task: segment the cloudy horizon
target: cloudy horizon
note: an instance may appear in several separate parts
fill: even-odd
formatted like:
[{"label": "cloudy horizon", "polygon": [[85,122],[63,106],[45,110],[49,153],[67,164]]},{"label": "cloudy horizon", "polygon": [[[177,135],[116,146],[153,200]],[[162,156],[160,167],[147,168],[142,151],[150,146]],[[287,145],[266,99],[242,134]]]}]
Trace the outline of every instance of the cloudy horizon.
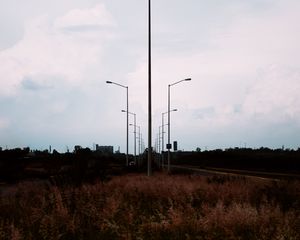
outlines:
[{"label": "cloudy horizon", "polygon": [[[153,146],[161,121],[161,113],[167,111],[167,85],[191,76],[192,81],[181,83],[171,88],[171,108],[178,108],[177,112],[171,113],[172,141],[177,140],[180,150],[210,149],[246,146],[253,148],[265,147],[276,148],[284,147],[297,149],[300,145],[300,49],[299,45],[300,39],[300,2],[295,0],[258,0],[248,1],[236,0],[224,1],[168,0],[158,1],[152,0],[152,31],[153,137]],[[29,0],[25,2],[0,0],[0,142],[1,148],[28,147],[35,149],[47,149],[49,145],[61,152],[76,145],[93,148],[93,144],[114,146],[115,150],[120,146],[121,152],[125,152],[126,138],[126,115],[120,111],[126,108],[126,91],[116,86],[105,84],[107,80],[129,86],[129,111],[137,114],[137,123],[141,128],[144,140],[147,146],[147,66],[147,1],[133,0],[124,1],[118,0],[57,0],[49,1]],[[133,129],[130,128],[130,153],[133,153]]]}]

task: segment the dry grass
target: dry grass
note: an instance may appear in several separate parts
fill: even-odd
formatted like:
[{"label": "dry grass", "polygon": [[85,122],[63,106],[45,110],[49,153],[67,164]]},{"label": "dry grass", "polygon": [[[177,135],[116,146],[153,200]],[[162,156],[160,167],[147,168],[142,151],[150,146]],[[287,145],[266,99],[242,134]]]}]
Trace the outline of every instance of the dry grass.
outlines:
[{"label": "dry grass", "polygon": [[32,183],[20,184],[15,193],[1,198],[0,205],[0,239],[156,239],[282,239],[300,239],[300,182],[255,183],[241,178],[209,178],[197,176],[179,176],[157,175],[150,178],[142,175],[127,175],[113,178],[110,182],[63,188]]}]

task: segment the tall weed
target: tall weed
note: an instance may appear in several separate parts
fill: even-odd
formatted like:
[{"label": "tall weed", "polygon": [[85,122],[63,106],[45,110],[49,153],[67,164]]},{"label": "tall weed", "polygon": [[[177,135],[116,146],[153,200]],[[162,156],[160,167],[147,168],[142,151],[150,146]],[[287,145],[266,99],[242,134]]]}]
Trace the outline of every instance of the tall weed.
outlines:
[{"label": "tall weed", "polygon": [[158,174],[150,178],[142,175],[131,175],[115,177],[109,182],[60,187],[45,184],[29,183],[20,184],[15,192],[1,196],[0,205],[0,239],[6,239],[208,239],[300,239],[300,205],[299,200],[300,182],[256,182],[243,178],[210,178],[199,176],[183,176]]}]

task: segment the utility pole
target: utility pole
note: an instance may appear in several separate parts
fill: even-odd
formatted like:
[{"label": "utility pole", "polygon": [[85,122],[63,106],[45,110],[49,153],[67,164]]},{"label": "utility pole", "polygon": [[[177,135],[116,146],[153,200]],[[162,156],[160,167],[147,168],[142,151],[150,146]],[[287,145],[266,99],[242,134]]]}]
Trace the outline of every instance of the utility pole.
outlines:
[{"label": "utility pole", "polygon": [[170,146],[172,146],[170,142],[170,90],[171,86],[173,86],[179,83],[186,81],[191,81],[191,78],[187,78],[182,80],[181,80],[174,83],[168,85],[168,143],[167,147],[168,151],[168,171],[170,174],[170,161],[171,155],[170,151],[172,147]]},{"label": "utility pole", "polygon": [[152,175],[152,128],[152,119],[151,92],[151,0],[149,0],[149,4],[148,9],[149,13],[148,14],[149,19],[148,20],[148,35],[149,39],[148,40],[148,158],[147,171],[147,175],[150,176]]}]

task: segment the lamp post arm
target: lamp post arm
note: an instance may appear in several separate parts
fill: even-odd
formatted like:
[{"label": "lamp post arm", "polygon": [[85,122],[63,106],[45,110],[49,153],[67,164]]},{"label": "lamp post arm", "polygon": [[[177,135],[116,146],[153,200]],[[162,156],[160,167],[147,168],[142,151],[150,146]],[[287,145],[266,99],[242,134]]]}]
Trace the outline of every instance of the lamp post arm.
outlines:
[{"label": "lamp post arm", "polygon": [[186,80],[181,80],[179,81],[171,84],[168,86],[173,86],[181,82],[182,82]]},{"label": "lamp post arm", "polygon": [[124,88],[128,88],[129,87],[115,82],[110,81],[106,81],[107,84],[113,84]]},{"label": "lamp post arm", "polygon": [[128,86],[125,86],[121,84],[113,82],[111,82],[112,84],[117,85],[124,88],[128,88]]},{"label": "lamp post arm", "polygon": [[137,114],[135,113],[133,113],[125,110],[120,110],[123,112],[127,113],[128,112],[128,114],[135,115]]},{"label": "lamp post arm", "polygon": [[172,86],[184,81],[191,81],[191,78],[188,78],[181,80],[171,84],[168,86]]}]

